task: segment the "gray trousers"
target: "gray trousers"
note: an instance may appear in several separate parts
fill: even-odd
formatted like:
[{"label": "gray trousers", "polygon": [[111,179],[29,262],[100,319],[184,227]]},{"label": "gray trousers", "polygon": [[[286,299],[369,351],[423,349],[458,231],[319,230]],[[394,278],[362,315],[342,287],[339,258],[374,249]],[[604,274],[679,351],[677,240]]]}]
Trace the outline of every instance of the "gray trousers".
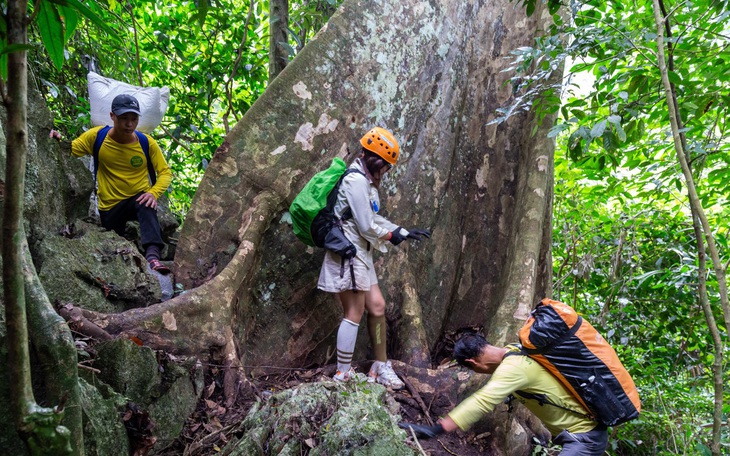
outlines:
[{"label": "gray trousers", "polygon": [[607,429],[604,425],[600,424],[595,428],[587,433],[571,433],[565,430],[553,438],[553,443],[557,445],[562,445],[562,450],[559,456],[602,456],[607,448],[608,440],[608,434]]}]

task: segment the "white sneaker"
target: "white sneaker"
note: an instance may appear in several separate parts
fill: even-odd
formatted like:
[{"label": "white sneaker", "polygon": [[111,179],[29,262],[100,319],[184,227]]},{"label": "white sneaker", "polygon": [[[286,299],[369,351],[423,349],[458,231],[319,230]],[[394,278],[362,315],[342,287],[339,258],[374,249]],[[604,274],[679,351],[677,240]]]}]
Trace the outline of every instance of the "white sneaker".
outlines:
[{"label": "white sneaker", "polygon": [[342,372],[338,370],[334,376],[333,375],[333,380],[337,382],[346,382],[348,381],[355,376],[355,372],[353,368],[351,367],[348,371],[344,372]]},{"label": "white sneaker", "polygon": [[394,390],[398,390],[404,388],[404,384],[397,376],[393,369],[390,361],[383,362],[379,361],[373,362],[373,364],[368,375],[368,383],[377,382]]},{"label": "white sneaker", "polygon": [[385,363],[380,361],[375,361],[372,365],[369,372],[368,373],[367,379],[367,383],[375,383],[378,377],[378,371],[380,367],[380,366]]}]

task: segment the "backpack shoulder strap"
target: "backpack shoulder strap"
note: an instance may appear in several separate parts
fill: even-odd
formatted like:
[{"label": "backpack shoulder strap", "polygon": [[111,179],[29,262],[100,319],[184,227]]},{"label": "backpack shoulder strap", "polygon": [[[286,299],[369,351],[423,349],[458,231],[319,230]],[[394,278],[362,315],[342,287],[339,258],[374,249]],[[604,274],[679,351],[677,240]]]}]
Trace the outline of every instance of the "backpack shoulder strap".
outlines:
[{"label": "backpack shoulder strap", "polygon": [[580,411],[567,407],[562,406],[551,401],[549,399],[546,394],[536,394],[527,392],[520,390],[516,390],[515,394],[525,399],[537,401],[540,406],[548,405],[570,412],[574,414],[590,420],[596,421],[595,417],[590,414],[584,413]]},{"label": "backpack shoulder strap", "polygon": [[[326,208],[330,213],[334,214],[334,206],[337,200],[337,195],[342,182],[347,175],[354,173],[358,173],[364,176],[366,175],[363,172],[357,169],[347,168],[338,180],[328,196]],[[339,219],[343,221],[347,220],[353,217],[352,212],[348,206]]]},{"label": "backpack shoulder strap", "polygon": [[578,316],[576,322],[571,328],[558,338],[549,344],[539,348],[531,349],[521,346],[521,350],[525,352],[530,355],[538,355],[543,354],[575,335],[582,325],[583,319],[581,316]]},{"label": "backpack shoulder strap", "polygon": [[135,133],[139,139],[140,145],[145,155],[149,175],[149,179],[152,186],[154,186],[156,182],[156,173],[153,165],[150,158],[149,149],[149,140],[147,136],[143,133],[135,130]]},{"label": "backpack shoulder strap", "polygon": [[96,182],[99,164],[99,152],[108,133],[111,128],[109,125],[103,127],[98,131],[93,147],[92,151],[93,169],[94,181]]},{"label": "backpack shoulder strap", "polygon": [[348,168],[343,174],[342,178],[343,178],[347,175],[351,174],[352,173],[358,173],[364,176],[366,174],[358,169],[352,168]]},{"label": "backpack shoulder strap", "polygon": [[[540,406],[549,405],[572,413],[591,420],[595,421],[595,417],[590,414],[583,413],[583,412],[559,405],[549,400],[546,394],[535,394],[520,390],[518,390],[513,393],[525,399],[529,399],[537,401]],[[513,356],[517,355],[530,357],[530,352],[520,344],[510,344],[520,349],[517,351],[509,351],[505,354],[505,358],[509,356]]]}]

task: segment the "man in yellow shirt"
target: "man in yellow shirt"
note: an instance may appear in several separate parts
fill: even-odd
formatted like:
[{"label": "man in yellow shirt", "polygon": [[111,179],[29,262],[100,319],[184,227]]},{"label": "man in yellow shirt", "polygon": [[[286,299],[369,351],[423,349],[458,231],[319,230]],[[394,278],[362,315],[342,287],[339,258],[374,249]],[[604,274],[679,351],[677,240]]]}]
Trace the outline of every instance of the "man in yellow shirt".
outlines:
[{"label": "man in yellow shirt", "polygon": [[[131,95],[123,94],[113,98],[110,115],[113,125],[106,135],[98,151],[98,206],[102,226],[123,236],[127,221],[138,220],[140,227],[140,235],[146,258],[152,269],[162,273],[170,273],[169,267],[160,262],[161,250],[164,246],[156,210],[158,198],[162,195],[171,182],[172,174],[156,141],[152,138],[136,131],[141,113],[138,100]],[[103,127],[95,127],[84,133],[72,142],[71,150],[74,156],[93,155],[97,136]],[[152,185],[146,157],[138,135],[144,135],[149,145],[149,158],[155,173],[156,183]]]},{"label": "man in yellow shirt", "polygon": [[401,423],[401,427],[413,429],[419,437],[429,438],[444,432],[452,432],[458,428],[464,430],[469,428],[512,394],[543,422],[553,436],[553,444],[562,445],[561,456],[600,456],[604,454],[608,441],[607,427],[589,418],[589,413],[563,386],[554,376],[537,362],[524,355],[507,356],[511,352],[520,353],[516,346],[498,347],[489,344],[484,337],[478,334],[469,334],[458,340],[454,348],[454,359],[460,364],[478,373],[492,374],[488,383],[474,394],[463,401],[434,426],[426,426]]}]

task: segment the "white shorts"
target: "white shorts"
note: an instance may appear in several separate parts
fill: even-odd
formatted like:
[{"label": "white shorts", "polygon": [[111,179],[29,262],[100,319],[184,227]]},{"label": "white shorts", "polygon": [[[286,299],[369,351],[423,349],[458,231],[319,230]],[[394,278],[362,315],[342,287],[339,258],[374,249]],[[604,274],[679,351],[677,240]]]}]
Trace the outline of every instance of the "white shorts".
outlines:
[{"label": "white shorts", "polygon": [[[337,293],[353,289],[352,276],[349,259],[345,261],[343,270],[341,257],[329,251],[326,251],[325,258],[319,275],[318,288],[326,292]],[[360,291],[369,291],[372,286],[378,283],[376,274],[372,259],[372,255],[367,255],[364,261],[359,255],[352,259],[353,270],[355,279],[356,289]]]}]

